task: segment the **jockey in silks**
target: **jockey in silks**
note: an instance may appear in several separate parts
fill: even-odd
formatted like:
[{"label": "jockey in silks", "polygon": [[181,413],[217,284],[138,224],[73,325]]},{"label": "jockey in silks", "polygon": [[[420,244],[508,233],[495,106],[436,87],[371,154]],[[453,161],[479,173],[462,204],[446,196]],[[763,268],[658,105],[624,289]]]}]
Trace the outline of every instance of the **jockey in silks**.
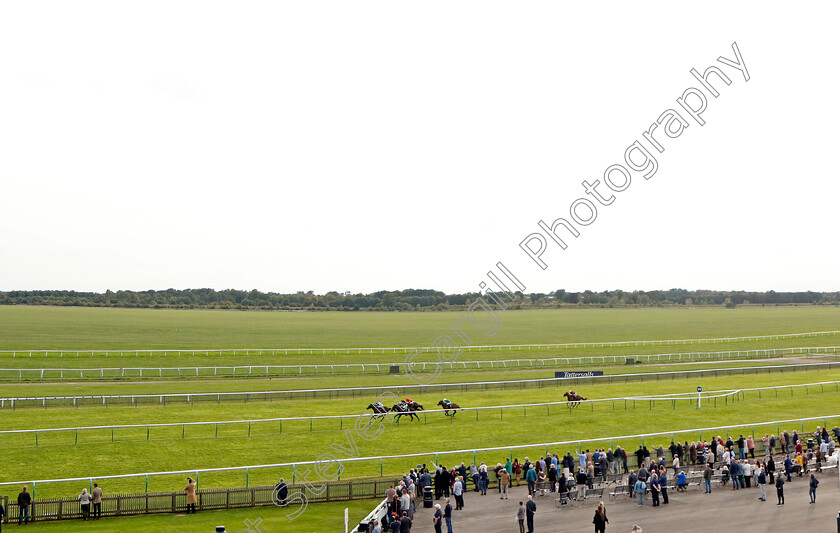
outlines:
[{"label": "jockey in silks", "polygon": [[384,409],[384,406],[382,402],[380,401],[376,401],[373,405],[379,409]]},{"label": "jockey in silks", "polygon": [[571,390],[569,392],[570,398],[573,398],[577,396],[577,393],[575,391]]},{"label": "jockey in silks", "polygon": [[412,399],[407,397],[404,401],[404,404],[408,407],[410,407],[414,402]]},{"label": "jockey in silks", "polygon": [[445,398],[442,400],[445,409],[450,407],[451,401]]}]

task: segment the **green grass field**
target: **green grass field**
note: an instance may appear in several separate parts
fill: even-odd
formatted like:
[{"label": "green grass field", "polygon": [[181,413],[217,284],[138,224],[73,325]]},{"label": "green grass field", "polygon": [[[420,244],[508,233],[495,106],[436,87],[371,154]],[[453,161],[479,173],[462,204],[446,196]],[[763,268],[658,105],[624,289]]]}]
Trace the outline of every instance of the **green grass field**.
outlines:
[{"label": "green grass field", "polygon": [[[450,333],[449,326],[460,316],[457,312],[423,313],[324,313],[142,310],[80,308],[22,307],[1,306],[0,311],[0,349],[262,348],[329,347],[399,347],[426,346],[441,334]],[[800,308],[692,309],[613,309],[547,310],[508,312],[500,315],[501,327],[491,338],[466,324],[463,329],[475,345],[549,343],[729,337],[834,330],[840,326],[840,307],[804,307]]]},{"label": "green grass field", "polygon": [[[277,313],[0,307],[0,349],[211,348],[331,346],[409,346],[427,343],[448,330],[458,313]],[[747,394],[743,400],[703,406],[666,402],[583,406],[571,412],[562,406],[461,414],[453,420],[432,412],[418,422],[400,421],[373,442],[356,439],[360,457],[429,452],[425,457],[344,464],[343,478],[396,474],[422,462],[500,461],[503,452],[444,454],[446,450],[510,446],[685,429],[834,414],[838,396],[836,388],[810,388],[807,394]],[[346,422],[323,420],[254,424],[249,437],[245,426],[186,428],[123,429],[116,432],[97,430],[39,435],[37,447],[33,435],[0,435],[5,462],[2,481],[88,476],[313,461],[334,443],[346,445]],[[500,344],[698,338],[777,334],[840,329],[840,308],[757,308],[753,309],[662,309],[528,311],[503,314],[500,332],[492,338],[475,338],[475,343]],[[0,411],[3,429],[255,419],[294,416],[362,413],[372,398],[232,402],[138,407],[31,408]],[[137,382],[46,382],[0,383],[1,397],[18,396],[243,391],[346,387],[411,383],[407,376],[341,375],[269,379],[150,380]],[[286,364],[394,360],[394,356],[363,355],[328,357],[316,356],[132,357],[0,358],[4,367],[74,367],[185,366],[199,364]],[[701,384],[706,391],[840,380],[840,370],[787,373],[769,373],[585,386],[586,397],[601,398],[689,392]],[[716,344],[527,352],[485,352],[469,354],[472,359],[490,359],[736,350],[777,347],[837,345],[840,337],[830,337]],[[558,401],[561,390],[549,387],[464,392],[450,399],[469,407]],[[242,510],[187,517],[163,516],[119,519],[120,531],[164,531],[201,521],[202,529],[218,516],[234,516],[239,525],[249,514]],[[314,505],[289,531],[325,531],[339,529],[344,506],[363,516],[373,502]],[[663,372],[700,368],[783,364],[799,361],[794,357],[781,361],[739,361],[685,364],[603,365],[606,373]],[[452,383],[553,377],[553,369],[448,371],[439,380]],[[200,488],[246,485],[244,473],[201,473]],[[281,476],[293,478],[292,468],[250,471],[249,485],[273,484]],[[37,497],[77,495],[79,482],[39,485]],[[145,479],[103,481],[106,492],[143,492]],[[150,477],[149,491],[182,489],[183,475]],[[430,408],[439,400],[439,393],[420,393],[411,396]],[[51,531],[77,531],[79,523],[39,525]],[[517,457],[543,455],[545,448],[532,447],[514,452]],[[637,446],[637,440],[599,443]],[[786,428],[764,427],[757,431],[775,432]],[[0,495],[14,493],[9,487],[0,487]],[[833,427],[840,419],[824,421]]]}]

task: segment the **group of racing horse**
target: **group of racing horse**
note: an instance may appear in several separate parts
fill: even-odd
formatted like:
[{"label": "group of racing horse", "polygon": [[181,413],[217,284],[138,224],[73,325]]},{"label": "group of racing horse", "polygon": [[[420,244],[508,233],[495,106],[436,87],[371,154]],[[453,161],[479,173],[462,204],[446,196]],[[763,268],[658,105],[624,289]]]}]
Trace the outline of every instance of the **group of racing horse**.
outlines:
[{"label": "group of racing horse", "polygon": [[[374,416],[384,417],[389,413],[395,413],[395,417],[398,419],[403,416],[409,416],[411,420],[420,418],[416,413],[424,410],[423,406],[410,398],[406,398],[398,403],[389,408],[380,402],[375,402],[368,405],[367,408],[373,411]],[[460,405],[452,402],[447,399],[443,399],[436,404],[442,408],[446,416],[455,416],[458,410],[463,409]],[[587,399],[572,391],[568,391],[563,395],[572,406],[575,407],[581,402]]]}]

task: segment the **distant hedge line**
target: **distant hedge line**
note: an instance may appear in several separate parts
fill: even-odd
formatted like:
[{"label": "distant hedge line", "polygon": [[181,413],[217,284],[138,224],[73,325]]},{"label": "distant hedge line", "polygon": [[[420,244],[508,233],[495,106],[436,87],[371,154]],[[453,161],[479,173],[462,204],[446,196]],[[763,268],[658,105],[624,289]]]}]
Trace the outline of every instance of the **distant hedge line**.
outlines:
[{"label": "distant hedge line", "polygon": [[[285,294],[235,290],[193,289],[178,290],[169,289],[157,291],[108,291],[104,293],[65,291],[14,291],[0,292],[0,305],[35,305],[136,308],[279,310],[350,311],[370,310],[379,311],[448,310],[463,309],[479,297],[480,293],[448,294],[433,290],[380,291],[368,294],[339,293],[334,291],[318,295],[311,291]],[[579,306],[610,307],[716,306],[733,307],[738,305],[840,305],[840,292],[777,292],[715,291],[705,290],[691,291],[680,289],[649,291],[635,291],[569,292],[561,289],[550,293],[519,294],[519,298],[511,307],[515,309],[573,307]]]}]

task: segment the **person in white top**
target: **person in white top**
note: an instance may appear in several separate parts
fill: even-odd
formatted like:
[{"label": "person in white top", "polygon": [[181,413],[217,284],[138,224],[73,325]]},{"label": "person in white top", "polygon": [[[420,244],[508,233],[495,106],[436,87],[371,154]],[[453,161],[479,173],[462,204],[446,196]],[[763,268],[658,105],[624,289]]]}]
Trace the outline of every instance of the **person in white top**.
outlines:
[{"label": "person in white top", "polygon": [[79,496],[78,499],[81,505],[83,520],[87,521],[90,515],[90,504],[93,497],[86,491],[88,490],[83,488],[82,492]]},{"label": "person in white top", "polygon": [[743,474],[745,482],[746,488],[750,488],[753,472],[753,466],[746,460],[742,461],[743,469]]}]

